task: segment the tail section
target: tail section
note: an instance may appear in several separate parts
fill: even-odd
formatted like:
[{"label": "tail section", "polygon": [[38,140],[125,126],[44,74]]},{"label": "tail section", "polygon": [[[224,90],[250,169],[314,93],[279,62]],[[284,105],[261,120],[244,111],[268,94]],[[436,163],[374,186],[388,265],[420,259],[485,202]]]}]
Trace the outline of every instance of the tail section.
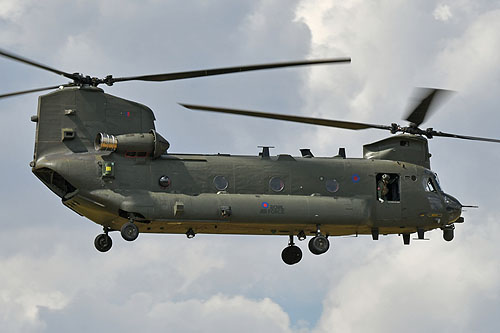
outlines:
[{"label": "tail section", "polygon": [[94,141],[98,133],[107,133],[115,135],[134,133],[147,133],[155,129],[153,111],[144,105],[106,94],[101,89],[93,87],[72,87],[58,90],[40,97],[36,121],[37,125],[34,156],[34,163],[44,156],[55,153],[80,153],[94,150]]}]

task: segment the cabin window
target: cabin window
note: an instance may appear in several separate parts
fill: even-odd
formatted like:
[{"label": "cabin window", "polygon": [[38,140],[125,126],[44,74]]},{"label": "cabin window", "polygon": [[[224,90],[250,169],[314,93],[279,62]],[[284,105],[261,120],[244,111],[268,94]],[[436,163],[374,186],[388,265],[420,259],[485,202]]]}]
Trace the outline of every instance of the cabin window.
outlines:
[{"label": "cabin window", "polygon": [[328,179],[325,183],[326,188],[328,192],[332,193],[336,193],[339,189],[339,183],[334,179]]},{"label": "cabin window", "polygon": [[215,187],[218,191],[222,191],[226,190],[228,186],[228,182],[226,178],[224,176],[218,175],[219,176],[215,176],[213,182]]},{"label": "cabin window", "polygon": [[386,173],[380,173],[376,175],[376,181],[377,197],[378,201],[382,202],[400,202],[400,191],[399,180],[400,178],[398,174]]},{"label": "cabin window", "polygon": [[284,188],[284,183],[282,179],[278,177],[272,177],[269,182],[270,188],[275,192],[281,192]]},{"label": "cabin window", "polygon": [[164,188],[168,188],[171,184],[171,181],[169,177],[165,175],[164,175],[159,178],[159,185]]}]

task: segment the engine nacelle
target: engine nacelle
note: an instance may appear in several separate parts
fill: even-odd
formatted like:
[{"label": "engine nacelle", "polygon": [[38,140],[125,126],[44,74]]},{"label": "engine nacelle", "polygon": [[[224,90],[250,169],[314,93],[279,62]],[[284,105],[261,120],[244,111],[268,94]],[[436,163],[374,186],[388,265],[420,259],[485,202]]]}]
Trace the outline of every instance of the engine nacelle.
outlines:
[{"label": "engine nacelle", "polygon": [[153,158],[157,158],[166,152],[170,146],[169,142],[154,130],[152,130],[148,133],[135,133],[118,135],[116,136],[104,133],[98,133],[94,142],[95,149],[98,151],[108,151],[122,153],[130,157],[142,157],[148,155],[152,156]]}]

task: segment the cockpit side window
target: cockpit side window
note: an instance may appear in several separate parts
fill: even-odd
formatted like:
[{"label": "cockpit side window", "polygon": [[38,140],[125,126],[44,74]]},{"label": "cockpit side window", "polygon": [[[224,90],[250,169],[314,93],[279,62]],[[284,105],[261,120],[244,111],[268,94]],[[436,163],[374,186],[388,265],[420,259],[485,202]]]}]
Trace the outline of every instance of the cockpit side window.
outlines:
[{"label": "cockpit side window", "polygon": [[380,173],[376,175],[377,193],[377,197],[378,201],[382,203],[387,201],[388,202],[400,202],[400,193],[399,178],[400,178],[398,174],[386,173]]},{"label": "cockpit side window", "polygon": [[437,192],[436,187],[432,179],[430,178],[426,178],[425,186],[425,190],[428,192]]}]

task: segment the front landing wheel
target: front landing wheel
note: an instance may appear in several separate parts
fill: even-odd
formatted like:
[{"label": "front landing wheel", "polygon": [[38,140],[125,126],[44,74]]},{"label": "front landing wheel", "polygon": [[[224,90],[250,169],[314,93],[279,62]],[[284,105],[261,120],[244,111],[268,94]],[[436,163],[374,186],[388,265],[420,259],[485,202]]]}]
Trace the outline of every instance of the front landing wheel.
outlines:
[{"label": "front landing wheel", "polygon": [[123,238],[124,239],[128,241],[133,241],[138,238],[139,232],[138,228],[133,222],[129,222],[124,224],[121,228],[121,234]]},{"label": "front landing wheel", "polygon": [[99,234],[95,239],[94,244],[97,250],[101,252],[106,252],[110,250],[112,246],[112,239],[106,234]]},{"label": "front landing wheel", "polygon": [[444,240],[449,242],[453,240],[454,236],[454,229],[450,228],[448,229],[444,229],[443,232],[443,238]]}]

